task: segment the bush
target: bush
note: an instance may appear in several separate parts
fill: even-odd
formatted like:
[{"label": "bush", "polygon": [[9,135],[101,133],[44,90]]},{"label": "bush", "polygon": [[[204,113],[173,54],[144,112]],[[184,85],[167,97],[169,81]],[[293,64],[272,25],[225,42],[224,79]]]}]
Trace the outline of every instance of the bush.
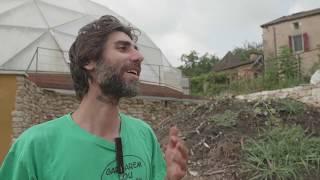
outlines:
[{"label": "bush", "polygon": [[207,75],[205,74],[203,75],[201,75],[193,77],[190,79],[191,85],[191,94],[196,95],[202,95],[203,93],[203,88],[205,81],[206,83]]},{"label": "bush", "polygon": [[225,73],[219,73],[209,72],[211,73],[204,74],[197,76],[191,78],[191,93],[194,95],[214,95],[219,94],[228,88],[228,79]]}]

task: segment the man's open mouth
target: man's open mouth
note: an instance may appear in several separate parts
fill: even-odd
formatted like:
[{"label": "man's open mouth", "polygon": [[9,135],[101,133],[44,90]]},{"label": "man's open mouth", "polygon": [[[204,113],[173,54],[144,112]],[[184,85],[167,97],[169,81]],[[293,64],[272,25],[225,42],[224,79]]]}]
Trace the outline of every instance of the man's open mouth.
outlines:
[{"label": "man's open mouth", "polygon": [[139,72],[136,70],[130,70],[126,72],[134,75],[139,76]]}]

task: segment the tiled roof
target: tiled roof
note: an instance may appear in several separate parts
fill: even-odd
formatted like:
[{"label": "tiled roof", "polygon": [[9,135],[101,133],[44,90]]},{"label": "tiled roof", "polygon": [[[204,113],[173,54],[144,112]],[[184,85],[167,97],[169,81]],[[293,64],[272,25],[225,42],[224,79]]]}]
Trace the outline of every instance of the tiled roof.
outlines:
[{"label": "tiled roof", "polygon": [[229,51],[223,58],[221,61],[213,66],[213,71],[217,72],[221,71],[238,67],[244,65],[250,64],[254,62],[254,60],[241,60],[241,58],[237,56],[232,54],[233,53]]},{"label": "tiled roof", "polygon": [[290,15],[281,17],[267,23],[261,25],[262,28],[272,25],[288,21],[299,19],[306,17],[315,15],[320,14],[320,8],[316,8],[318,9],[308,10],[310,11],[304,11]]}]

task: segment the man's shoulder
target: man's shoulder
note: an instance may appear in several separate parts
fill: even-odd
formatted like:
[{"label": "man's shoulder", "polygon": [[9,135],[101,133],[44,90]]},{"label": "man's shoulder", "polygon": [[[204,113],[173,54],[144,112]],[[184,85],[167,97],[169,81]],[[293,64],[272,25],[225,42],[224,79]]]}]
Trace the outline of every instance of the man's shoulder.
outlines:
[{"label": "man's shoulder", "polygon": [[59,134],[60,132],[65,126],[64,124],[67,122],[69,114],[68,114],[61,117],[39,124],[33,126],[26,130],[21,134],[17,140],[22,141],[26,141],[40,140],[46,137],[50,136],[54,134]]},{"label": "man's shoulder", "polygon": [[125,122],[127,133],[129,132],[131,136],[132,135],[133,136],[138,135],[135,137],[140,137],[144,138],[144,142],[148,142],[148,143],[152,144],[157,141],[157,139],[155,133],[153,129],[149,124],[142,120],[125,114],[121,113],[121,119],[125,120]]},{"label": "man's shoulder", "polygon": [[135,127],[140,129],[140,128],[148,130],[152,130],[151,126],[143,120],[138,118],[132,117],[134,116],[127,115],[123,113],[120,113],[121,119],[125,120],[127,124],[131,126],[135,126]]}]

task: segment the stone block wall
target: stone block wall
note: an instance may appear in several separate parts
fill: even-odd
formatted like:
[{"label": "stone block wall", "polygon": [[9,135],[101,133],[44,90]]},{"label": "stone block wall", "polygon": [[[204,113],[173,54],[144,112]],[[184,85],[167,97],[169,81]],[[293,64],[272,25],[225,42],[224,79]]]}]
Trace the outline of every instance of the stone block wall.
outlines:
[{"label": "stone block wall", "polygon": [[[78,107],[79,103],[74,94],[68,94],[39,88],[33,82],[22,76],[17,76],[17,87],[15,109],[12,113],[13,140],[17,138],[20,134],[28,128],[34,125],[50,120],[73,111]],[[143,119],[150,124],[156,124],[166,118],[175,114],[175,113],[188,107],[199,105],[203,101],[187,100],[182,100],[161,98],[137,97],[136,98],[124,99],[120,102],[120,111],[138,118]]]},{"label": "stone block wall", "polygon": [[136,98],[124,99],[120,102],[120,111],[130,115],[144,120],[151,125],[156,125],[168,118],[179,112],[183,111],[187,108],[197,106],[204,101],[177,100],[173,99],[162,99],[164,98],[159,99],[153,98],[154,99],[140,97]]},{"label": "stone block wall", "polygon": [[320,84],[318,85],[308,85],[298,86],[293,88],[289,88],[278,90],[268,91],[264,91],[256,93],[246,95],[242,95],[236,96],[236,98],[251,101],[259,99],[278,98],[282,99],[283,98],[291,98],[302,102],[313,106],[320,107]]},{"label": "stone block wall", "polygon": [[17,138],[23,131],[33,125],[38,124],[42,122],[47,121],[53,118],[61,116],[75,109],[79,103],[73,95],[60,94],[52,91],[42,89],[38,87],[32,82],[26,78],[22,76],[17,76],[17,87],[16,96],[15,109],[12,113],[12,121],[13,135],[13,139]]}]

